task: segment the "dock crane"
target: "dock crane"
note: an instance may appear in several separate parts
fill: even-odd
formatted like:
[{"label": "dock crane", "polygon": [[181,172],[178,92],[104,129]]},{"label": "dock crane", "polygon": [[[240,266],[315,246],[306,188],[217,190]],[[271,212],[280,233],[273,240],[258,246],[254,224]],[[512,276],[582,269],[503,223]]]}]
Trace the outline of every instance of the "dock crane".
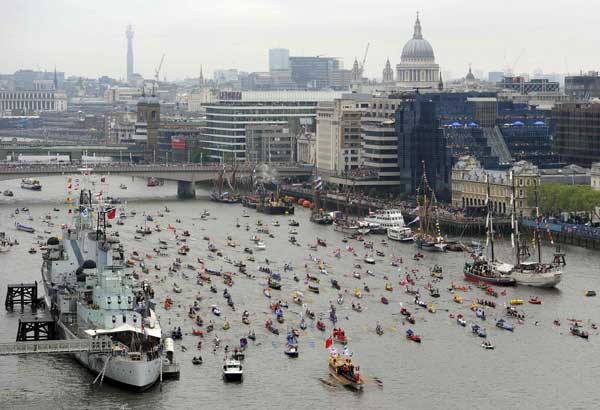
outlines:
[{"label": "dock crane", "polygon": [[361,77],[363,77],[364,69],[370,45],[370,42],[368,42],[366,46],[365,52],[361,63],[360,65],[360,69]]},{"label": "dock crane", "polygon": [[161,69],[164,61],[165,55],[163,52],[159,65],[155,70],[155,81],[158,86],[159,78],[160,71]]}]

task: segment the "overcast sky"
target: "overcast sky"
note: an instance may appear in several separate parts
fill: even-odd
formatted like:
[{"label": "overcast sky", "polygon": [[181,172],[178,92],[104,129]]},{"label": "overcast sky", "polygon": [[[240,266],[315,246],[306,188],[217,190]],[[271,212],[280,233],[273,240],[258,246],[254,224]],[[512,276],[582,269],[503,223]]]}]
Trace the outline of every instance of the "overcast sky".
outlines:
[{"label": "overcast sky", "polygon": [[325,55],[343,58],[345,68],[350,68],[355,57],[362,58],[366,44],[371,43],[365,67],[366,76],[380,78],[387,57],[394,66],[399,62],[402,46],[412,35],[416,10],[420,11],[424,37],[433,45],[437,63],[454,77],[463,77],[472,62],[474,70],[486,72],[513,65],[516,73],[541,69],[545,72],[577,72],[600,68],[598,48],[600,37],[598,29],[600,2],[572,0],[258,0],[0,0],[0,73],[10,73],[22,68],[53,70],[54,66],[70,75],[125,77],[126,53],[125,26],[131,22],[135,29],[134,46],[135,71],[150,78],[164,51],[166,55],[163,67],[169,80],[196,77],[202,64],[206,76],[212,77],[212,70],[220,68],[236,68],[247,71],[268,71],[268,48],[289,47],[291,55]]}]

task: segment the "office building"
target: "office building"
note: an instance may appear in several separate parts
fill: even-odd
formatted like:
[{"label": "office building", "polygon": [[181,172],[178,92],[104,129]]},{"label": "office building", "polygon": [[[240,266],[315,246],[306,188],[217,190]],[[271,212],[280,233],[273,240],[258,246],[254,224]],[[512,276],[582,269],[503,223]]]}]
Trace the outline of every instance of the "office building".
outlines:
[{"label": "office building", "polygon": [[210,152],[213,158],[223,160],[244,160],[246,152],[245,130],[247,125],[260,124],[287,125],[291,119],[298,119],[303,126],[314,128],[314,122],[316,117],[317,103],[325,101],[332,101],[341,94],[329,91],[272,91],[268,92],[254,91],[221,91],[217,103],[210,103],[206,105],[206,124],[199,142],[201,147]]},{"label": "office building", "polygon": [[536,166],[526,161],[515,162],[510,170],[492,170],[484,169],[474,157],[466,156],[456,163],[452,169],[452,205],[457,208],[465,209],[469,214],[469,210],[476,212],[486,205],[487,187],[489,180],[490,192],[489,200],[494,214],[505,215],[512,213],[512,204],[511,200],[513,182],[510,177],[510,172],[513,171],[515,188],[515,205],[518,215],[530,216],[534,208],[528,202],[529,188],[540,183],[540,172]]},{"label": "office building", "polygon": [[399,86],[410,88],[425,88],[438,89],[441,79],[439,69],[439,65],[435,63],[435,58],[433,49],[429,42],[423,37],[421,23],[417,13],[414,29],[413,37],[403,46],[400,63],[396,67],[396,80]]},{"label": "office building", "polygon": [[577,76],[569,76],[565,77],[565,93],[566,95],[575,99],[581,99],[600,98],[600,77],[598,71],[591,71],[586,74]]},{"label": "office building", "polygon": [[143,88],[133,87],[111,87],[107,88],[104,94],[104,99],[106,103],[115,104],[132,104],[137,102],[141,98],[144,91]]},{"label": "office building", "polygon": [[296,161],[300,163],[307,164],[315,164],[316,150],[316,136],[314,132],[301,132],[296,137]]},{"label": "office building", "polygon": [[51,112],[61,112],[67,110],[67,96],[63,91],[49,90],[30,90],[26,91],[0,91],[0,115],[27,115],[35,113],[50,111]]},{"label": "office building", "polygon": [[590,167],[593,162],[597,162],[600,157],[600,103],[562,103],[555,106],[552,112],[552,121],[555,128],[554,139],[554,148],[561,162],[572,163],[584,167]]},{"label": "office building", "polygon": [[504,77],[504,72],[500,71],[495,71],[491,72],[488,72],[488,82],[494,84],[501,82]]},{"label": "office building", "polygon": [[302,57],[289,57],[289,64],[291,72],[291,77],[300,89],[322,89],[330,87],[332,75],[334,71],[340,70],[340,64],[339,59],[327,57],[311,57],[306,56]]},{"label": "office building", "polygon": [[294,161],[294,149],[295,143],[294,138],[290,131],[289,127],[284,125],[262,124],[252,124],[246,126],[246,153],[245,155],[246,161],[253,163],[288,163]]},{"label": "office building", "polygon": [[289,55],[289,50],[284,48],[274,48],[269,50],[269,71],[289,70],[290,66],[289,61],[290,56]]},{"label": "office building", "polygon": [[496,83],[496,87],[499,89],[504,90],[514,91],[522,95],[533,93],[541,93],[543,94],[548,93],[553,94],[559,92],[560,86],[558,82],[551,81],[547,79],[538,79],[526,80],[525,77],[519,76],[515,77],[503,77],[502,81]]},{"label": "office building", "polygon": [[479,126],[484,127],[493,127],[496,125],[496,121],[498,114],[498,106],[497,99],[493,97],[470,97],[466,99],[470,106],[469,114],[474,121],[476,121]]}]

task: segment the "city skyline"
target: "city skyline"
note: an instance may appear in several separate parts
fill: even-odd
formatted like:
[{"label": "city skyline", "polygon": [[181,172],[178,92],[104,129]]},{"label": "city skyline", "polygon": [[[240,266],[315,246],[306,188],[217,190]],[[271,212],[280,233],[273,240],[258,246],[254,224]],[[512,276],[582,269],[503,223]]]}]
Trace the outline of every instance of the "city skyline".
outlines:
[{"label": "city skyline", "polygon": [[[96,77],[103,75],[124,79],[126,75],[126,40],[123,33],[126,26],[132,24],[136,33],[133,43],[136,71],[146,78],[151,78],[163,52],[166,56],[161,75],[171,80],[197,76],[201,65],[208,78],[215,69],[235,68],[245,71],[268,71],[269,48],[288,48],[291,55],[323,55],[342,58],[345,68],[350,69],[354,58],[362,59],[366,45],[371,43],[364,71],[368,78],[380,78],[387,58],[394,65],[399,63],[402,46],[412,36],[415,13],[420,12],[424,36],[433,46],[441,71],[457,78],[465,75],[471,62],[474,71],[489,72],[511,67],[516,73],[537,71],[567,73],[598,69],[592,52],[594,43],[593,7],[589,3],[560,1],[549,4],[536,0],[522,4],[510,1],[495,6],[469,0],[460,2],[460,12],[457,5],[422,0],[419,4],[374,0],[366,10],[360,3],[331,0],[324,4],[313,1],[301,3],[270,0],[247,1],[231,0],[209,5],[189,1],[169,2],[167,13],[165,3],[157,1],[122,3],[110,0],[103,3],[99,12],[97,3],[62,0],[53,2],[35,1],[7,6],[0,20],[3,38],[11,40],[0,43],[0,51],[4,57],[0,63],[0,73],[10,73],[22,68],[53,70],[55,66],[69,75]],[[564,26],[564,10],[569,10],[569,19],[578,21],[577,31],[555,29]],[[332,21],[343,10],[343,18]]]}]

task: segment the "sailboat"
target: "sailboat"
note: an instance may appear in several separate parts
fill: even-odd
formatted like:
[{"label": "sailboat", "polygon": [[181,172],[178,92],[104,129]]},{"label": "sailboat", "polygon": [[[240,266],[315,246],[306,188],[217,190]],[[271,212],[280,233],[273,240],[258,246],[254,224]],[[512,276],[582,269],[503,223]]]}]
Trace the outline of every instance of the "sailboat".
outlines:
[{"label": "sailboat", "polygon": [[486,220],[487,244],[490,254],[489,259],[482,255],[476,256],[473,262],[466,262],[463,271],[466,280],[477,282],[482,282],[502,286],[515,286],[516,280],[510,274],[513,267],[512,265],[498,261],[495,254],[494,242],[493,211],[491,207],[489,178],[486,174],[487,191],[486,196],[487,215]]},{"label": "sailboat", "polygon": [[325,225],[329,225],[333,223],[333,218],[327,213],[321,210],[320,194],[322,187],[323,182],[320,176],[315,176],[314,182],[313,199],[314,199],[313,203],[314,207],[313,207],[311,212],[310,221],[318,224]]},{"label": "sailboat", "polygon": [[434,230],[431,226],[432,221],[430,217],[430,207],[436,200],[434,190],[428,185],[424,160],[422,163],[423,169],[422,174],[421,183],[417,191],[417,202],[420,211],[419,218],[419,231],[414,236],[415,245],[420,249],[431,251],[445,252],[447,247],[445,239],[441,234],[438,222],[436,220]]},{"label": "sailboat", "polygon": [[[210,198],[212,201],[231,204],[236,203],[240,203],[241,199],[240,197],[227,191],[223,191],[225,180],[225,164],[223,164],[222,168],[216,181],[216,188],[218,189],[212,192]],[[231,181],[227,181],[232,190],[235,183],[235,179],[236,169],[234,169],[232,173],[232,177],[233,183]]]},{"label": "sailboat", "polygon": [[516,216],[515,193],[515,184],[512,170],[510,175],[512,182],[512,195],[511,200],[513,204],[512,222],[513,230],[513,241],[516,246],[516,264],[510,274],[515,279],[517,284],[522,285],[538,287],[554,287],[561,281],[562,277],[561,263],[557,262],[556,260],[551,263],[542,263],[541,237],[539,228],[540,222],[540,218],[538,202],[538,184],[534,179],[536,214],[536,225],[534,231],[534,242],[537,249],[537,261],[521,261],[520,236],[517,217]]}]

